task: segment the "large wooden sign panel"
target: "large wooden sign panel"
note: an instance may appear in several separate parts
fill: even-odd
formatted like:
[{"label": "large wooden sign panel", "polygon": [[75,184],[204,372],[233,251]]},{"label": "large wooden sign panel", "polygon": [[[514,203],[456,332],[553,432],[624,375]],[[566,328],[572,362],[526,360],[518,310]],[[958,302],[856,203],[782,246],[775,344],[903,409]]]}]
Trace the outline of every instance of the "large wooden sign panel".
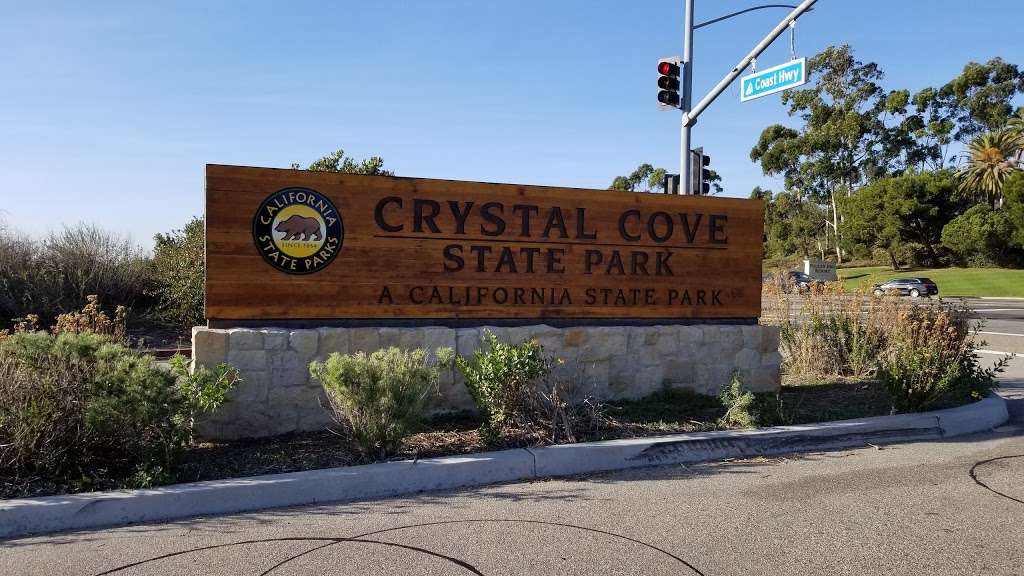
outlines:
[{"label": "large wooden sign panel", "polygon": [[415,319],[746,319],[759,317],[763,205],[757,200],[668,195],[208,165],[206,177],[207,274],[206,313],[210,320]]}]

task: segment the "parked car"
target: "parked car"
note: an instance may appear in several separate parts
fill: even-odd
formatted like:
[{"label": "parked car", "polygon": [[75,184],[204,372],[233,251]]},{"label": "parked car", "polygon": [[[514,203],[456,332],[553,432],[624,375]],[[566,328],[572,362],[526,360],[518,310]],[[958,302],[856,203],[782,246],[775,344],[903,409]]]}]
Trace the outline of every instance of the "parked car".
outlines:
[{"label": "parked car", "polygon": [[894,293],[902,296],[907,295],[916,298],[923,295],[928,296],[937,295],[939,291],[937,284],[929,278],[897,278],[891,279],[884,283],[874,285],[872,291],[875,296],[881,296],[887,293]]},{"label": "parked car", "polygon": [[763,280],[764,283],[777,283],[782,291],[788,293],[805,293],[824,286],[824,282],[816,279],[800,271],[789,271],[783,276],[777,279],[774,273],[770,272],[764,275]]}]

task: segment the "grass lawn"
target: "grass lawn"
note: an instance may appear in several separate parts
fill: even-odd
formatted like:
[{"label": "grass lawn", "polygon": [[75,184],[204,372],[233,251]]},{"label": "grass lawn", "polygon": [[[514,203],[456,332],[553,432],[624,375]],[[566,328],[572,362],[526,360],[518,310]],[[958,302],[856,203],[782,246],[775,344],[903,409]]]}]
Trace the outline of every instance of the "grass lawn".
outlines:
[{"label": "grass lawn", "polygon": [[1024,297],[1024,269],[988,268],[960,268],[912,269],[895,272],[887,266],[874,267],[842,268],[837,271],[846,288],[856,289],[866,284],[881,283],[891,278],[906,276],[918,276],[931,278],[938,284],[940,296],[979,296],[1002,297]]}]

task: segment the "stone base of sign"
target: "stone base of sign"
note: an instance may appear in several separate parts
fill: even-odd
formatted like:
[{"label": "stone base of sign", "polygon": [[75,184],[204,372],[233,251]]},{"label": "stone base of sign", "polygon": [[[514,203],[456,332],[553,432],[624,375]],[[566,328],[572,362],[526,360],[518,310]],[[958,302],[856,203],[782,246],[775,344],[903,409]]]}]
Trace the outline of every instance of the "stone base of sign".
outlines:
[{"label": "stone base of sign", "polygon": [[[319,430],[333,423],[320,384],[309,376],[308,364],[334,353],[370,352],[393,345],[403,349],[448,347],[467,357],[480,348],[482,332],[489,330],[503,340],[515,342],[536,338],[550,355],[560,360],[552,373],[578,399],[590,397],[603,400],[644,397],[664,387],[684,388],[707,394],[717,394],[735,369],[743,375],[746,386],[752,391],[775,391],[780,385],[779,329],[773,326],[710,324],[706,325],[618,326],[559,328],[548,326],[455,328],[435,327],[405,328],[330,328],[308,329],[249,328],[215,329],[199,327],[193,329],[193,357],[197,364],[212,367],[225,361],[240,371],[243,382],[228,394],[228,400],[216,413],[197,422],[199,434],[211,441],[275,435],[289,432]],[[439,412],[475,409],[460,376],[445,371],[432,409]]]}]

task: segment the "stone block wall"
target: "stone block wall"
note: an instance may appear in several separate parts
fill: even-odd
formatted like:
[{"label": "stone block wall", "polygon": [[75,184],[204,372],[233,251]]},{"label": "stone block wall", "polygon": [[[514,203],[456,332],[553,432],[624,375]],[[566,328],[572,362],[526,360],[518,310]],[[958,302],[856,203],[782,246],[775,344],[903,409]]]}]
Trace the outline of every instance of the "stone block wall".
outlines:
[{"label": "stone block wall", "polygon": [[[747,386],[753,391],[777,391],[780,381],[779,330],[771,325],[688,325],[555,328],[550,326],[450,328],[440,327],[404,328],[227,329],[193,328],[193,357],[198,364],[212,367],[224,361],[238,369],[244,381],[229,393],[228,400],[215,414],[197,423],[200,435],[211,440],[277,435],[285,432],[319,430],[333,422],[320,384],[309,376],[308,363],[324,359],[333,352],[351,353],[395,346],[403,349],[448,347],[467,357],[480,348],[483,331],[489,330],[505,341],[519,342],[535,337],[549,354],[559,359],[553,374],[578,398],[589,396],[601,399],[640,398],[667,386],[681,387],[708,394],[717,394],[735,368],[743,374]],[[434,411],[455,411],[475,408],[459,376],[446,371],[440,382],[440,393],[434,403]]]}]

